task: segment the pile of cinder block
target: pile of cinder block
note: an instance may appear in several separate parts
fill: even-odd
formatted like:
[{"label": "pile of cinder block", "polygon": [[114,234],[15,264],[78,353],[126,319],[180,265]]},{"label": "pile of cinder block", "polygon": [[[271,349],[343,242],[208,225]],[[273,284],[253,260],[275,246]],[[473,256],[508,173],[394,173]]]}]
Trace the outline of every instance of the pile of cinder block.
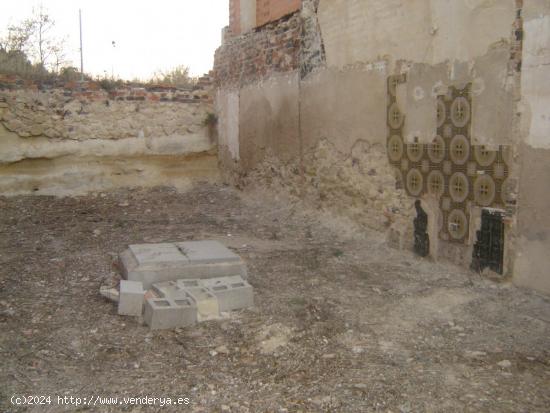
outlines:
[{"label": "pile of cinder block", "polygon": [[190,241],[191,242],[131,245],[120,256],[120,262],[124,279],[120,284],[118,307],[119,314],[124,315],[142,316],[151,329],[163,329],[189,326],[199,321],[219,318],[221,313],[251,307],[253,303],[253,289],[246,279],[246,266],[241,258],[217,241]]}]

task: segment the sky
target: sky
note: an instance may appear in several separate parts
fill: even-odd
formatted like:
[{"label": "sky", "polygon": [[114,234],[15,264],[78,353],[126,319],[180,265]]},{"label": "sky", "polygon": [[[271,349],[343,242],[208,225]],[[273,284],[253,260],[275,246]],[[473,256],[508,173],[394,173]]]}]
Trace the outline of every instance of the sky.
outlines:
[{"label": "sky", "polygon": [[106,76],[130,80],[136,78],[147,80],[158,70],[168,70],[180,65],[188,66],[192,76],[200,76],[212,68],[214,51],[221,43],[221,29],[228,24],[228,0],[8,0],[2,0],[0,19],[0,35],[4,35],[9,24],[15,24],[32,15],[33,8],[37,9],[42,4],[44,10],[55,22],[55,35],[59,37],[67,37],[67,54],[73,65],[80,68],[79,41],[79,8],[82,12],[84,71],[95,76]]}]

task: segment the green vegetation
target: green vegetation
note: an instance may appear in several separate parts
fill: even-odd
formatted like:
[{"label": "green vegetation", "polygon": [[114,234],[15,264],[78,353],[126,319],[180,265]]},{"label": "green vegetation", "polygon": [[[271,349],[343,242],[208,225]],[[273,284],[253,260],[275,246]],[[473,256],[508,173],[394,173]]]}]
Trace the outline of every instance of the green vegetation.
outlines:
[{"label": "green vegetation", "polygon": [[203,121],[203,125],[206,126],[212,126],[216,125],[218,119],[217,118],[216,114],[209,112]]}]

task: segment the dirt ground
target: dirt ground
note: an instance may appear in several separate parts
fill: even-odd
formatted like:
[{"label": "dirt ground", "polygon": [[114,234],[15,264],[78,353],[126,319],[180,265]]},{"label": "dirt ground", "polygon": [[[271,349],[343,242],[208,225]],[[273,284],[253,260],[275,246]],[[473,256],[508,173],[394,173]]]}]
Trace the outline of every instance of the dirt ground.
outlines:
[{"label": "dirt ground", "polygon": [[[226,186],[207,184],[181,194],[166,188],[126,191],[73,198],[31,197],[0,198],[0,412],[112,411],[277,412],[546,412],[550,411],[550,299],[505,283],[496,283],[449,264],[416,258],[412,253],[387,248],[381,234],[362,231],[295,204],[263,194],[239,192]],[[255,308],[234,313],[222,320],[204,322],[187,329],[151,332],[135,318],[118,316],[116,306],[98,294],[101,285],[118,283],[116,257],[128,244],[217,238],[246,259],[250,282],[255,289]],[[91,397],[188,397],[191,403],[181,406],[59,406],[57,396]],[[12,406],[11,396],[50,395],[52,404],[26,407]]]}]

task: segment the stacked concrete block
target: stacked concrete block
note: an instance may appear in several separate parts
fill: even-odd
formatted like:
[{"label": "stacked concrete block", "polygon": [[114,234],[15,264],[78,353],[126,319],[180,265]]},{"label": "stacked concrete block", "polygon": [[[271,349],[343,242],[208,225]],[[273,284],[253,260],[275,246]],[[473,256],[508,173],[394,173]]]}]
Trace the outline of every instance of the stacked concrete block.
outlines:
[{"label": "stacked concrete block", "polygon": [[220,314],[219,304],[217,298],[208,288],[204,287],[197,287],[193,288],[189,288],[185,290],[193,300],[197,308],[198,317],[199,321],[211,319],[219,318]]},{"label": "stacked concrete block", "polygon": [[237,274],[246,279],[246,265],[242,259],[217,241],[192,241],[188,242],[132,245],[119,256],[123,277],[129,280],[141,281],[146,289],[150,288],[153,283],[182,279],[203,279],[227,276]]},{"label": "stacked concrete block", "polygon": [[161,282],[152,284],[152,289],[154,293],[160,297],[173,297],[181,295],[183,288],[180,287],[176,281],[167,281],[165,282]]},{"label": "stacked concrete block", "polygon": [[211,286],[209,289],[216,297],[218,301],[220,311],[226,312],[246,308],[253,306],[253,290],[251,285],[247,282],[241,279],[240,281],[221,282]]},{"label": "stacked concrete block", "polygon": [[145,304],[144,321],[153,329],[163,329],[188,326],[198,321],[218,318],[221,311],[225,312],[253,306],[253,291],[251,286],[242,278],[246,276],[246,267],[242,259],[217,241],[193,241],[189,242],[132,245],[119,256],[123,275],[127,280],[121,281],[119,308],[119,314],[130,315],[141,315],[143,310],[144,288],[151,291],[153,297],[146,297]]},{"label": "stacked concrete block", "polygon": [[143,307],[144,293],[142,282],[121,280],[118,304],[118,314],[122,315],[141,316]]},{"label": "stacked concrete block", "polygon": [[[200,284],[205,287],[211,288],[218,285],[224,285],[230,283],[238,283],[243,281],[243,278],[239,275],[234,275],[232,276],[220,277],[216,278],[206,279],[200,280]],[[180,284],[180,280],[176,281]]]},{"label": "stacked concrete block", "polygon": [[177,299],[167,298],[148,298],[145,305],[144,319],[146,323],[152,330],[173,328],[190,326],[197,322],[197,308],[193,300],[188,297],[186,298],[182,297]]}]

